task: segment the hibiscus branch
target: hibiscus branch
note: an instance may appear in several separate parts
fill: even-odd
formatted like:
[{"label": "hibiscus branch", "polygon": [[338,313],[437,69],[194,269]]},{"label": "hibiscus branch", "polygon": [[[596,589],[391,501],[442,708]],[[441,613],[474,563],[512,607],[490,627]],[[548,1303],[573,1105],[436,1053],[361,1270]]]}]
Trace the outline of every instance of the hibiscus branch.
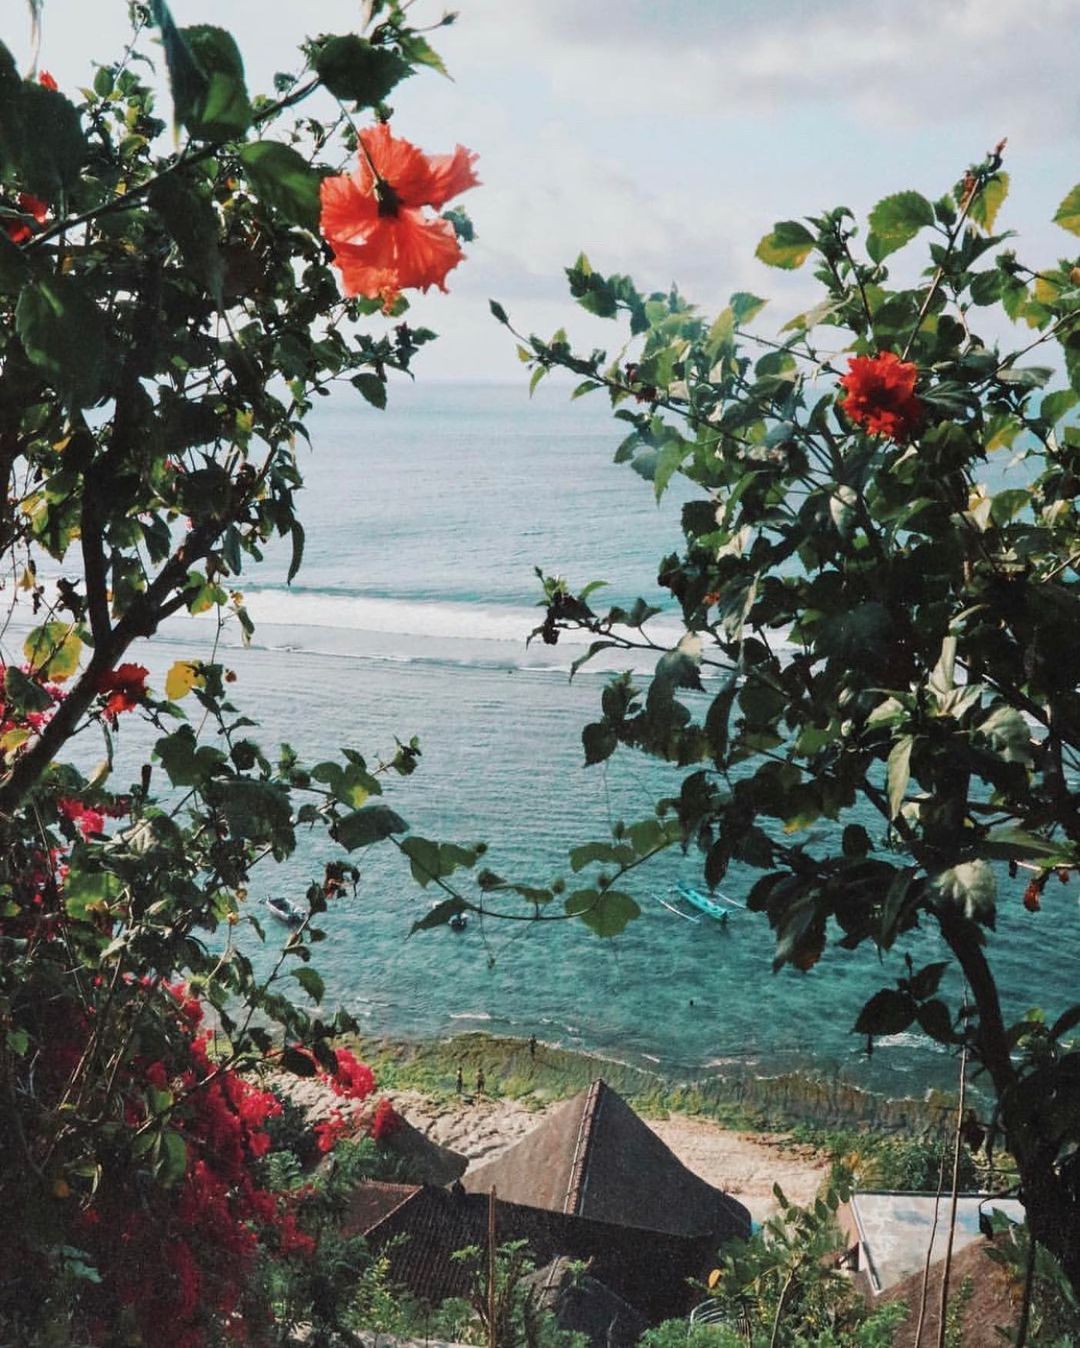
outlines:
[{"label": "hibiscus branch", "polygon": [[[110,201],[75,216],[66,216],[50,227],[36,234],[26,243],[24,251],[29,252],[74,228],[130,209],[132,205],[147,197],[160,182],[188,167],[200,164],[220,155],[222,151],[221,145],[207,144],[192,152],[189,142],[180,152],[174,162]],[[252,127],[257,128],[310,95],[322,82],[317,76],[288,95],[255,113],[252,119]]]}]

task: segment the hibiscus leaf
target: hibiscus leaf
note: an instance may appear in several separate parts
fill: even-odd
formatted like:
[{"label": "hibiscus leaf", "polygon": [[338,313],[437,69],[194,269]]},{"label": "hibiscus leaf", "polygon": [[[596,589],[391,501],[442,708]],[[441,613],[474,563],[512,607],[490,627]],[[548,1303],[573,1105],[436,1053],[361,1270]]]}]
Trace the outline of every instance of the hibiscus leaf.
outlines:
[{"label": "hibiscus leaf", "polygon": [[932,204],[917,191],[905,191],[885,198],[874,207],[869,216],[870,234],[867,244],[867,250],[873,260],[879,261],[906,244],[925,226],[933,224],[934,214]]},{"label": "hibiscus leaf", "polygon": [[193,137],[217,143],[242,137],[252,123],[252,112],[244,79],[243,61],[235,40],[226,30],[210,25],[196,25],[180,30],[195,61],[205,75],[204,89],[183,110],[177,103],[177,116]]},{"label": "hibiscus leaf", "polygon": [[149,204],[161,217],[168,232],[175,242],[184,261],[189,265],[195,276],[219,306],[223,303],[224,262],[217,242],[219,232],[218,219],[210,202],[199,195],[190,184],[174,173],[161,178],[153,185],[149,197]]},{"label": "hibiscus leaf", "polygon": [[263,200],[295,223],[314,231],[318,225],[320,210],[320,177],[300,154],[287,145],[274,141],[256,141],[241,147],[239,158],[247,173],[249,181]]},{"label": "hibiscus leaf", "polygon": [[22,97],[22,116],[28,132],[26,143],[27,152],[19,165],[21,176],[29,191],[55,204],[60,194],[65,192],[77,182],[80,170],[88,154],[88,147],[77,110],[72,102],[61,93],[35,84],[26,84]]},{"label": "hibiscus leaf", "polygon": [[1080,235],[1080,183],[1069,192],[1061,203],[1053,218],[1054,222],[1075,235]]},{"label": "hibiscus leaf", "polygon": [[369,403],[377,408],[382,409],[386,407],[387,397],[386,386],[383,380],[373,373],[360,373],[352,378],[351,383]]},{"label": "hibiscus leaf", "polygon": [[375,46],[357,35],[333,36],[322,45],[315,59],[316,72],[327,90],[337,98],[354,102],[360,107],[371,107],[383,101],[400,81],[412,73],[407,62],[395,53]]},{"label": "hibiscus leaf", "polygon": [[854,1026],[854,1032],[869,1035],[891,1035],[900,1033],[907,1029],[915,1018],[917,1009],[914,1001],[908,993],[893,989],[883,989],[870,998],[863,1007]]},{"label": "hibiscus leaf", "polygon": [[565,901],[565,910],[568,916],[577,916],[598,935],[608,937],[619,934],[629,922],[640,915],[640,907],[630,894],[614,890],[601,892],[591,889],[574,891]]},{"label": "hibiscus leaf", "polygon": [[343,817],[333,826],[332,835],[342,846],[351,851],[384,840],[393,834],[407,831],[408,825],[398,814],[385,805],[376,805],[357,810]]},{"label": "hibiscus leaf", "polygon": [[1009,175],[1005,172],[997,172],[989,178],[975,197],[969,209],[969,218],[987,234],[992,230],[998,212],[1008,193],[1009,183]]},{"label": "hibiscus leaf", "polygon": [[807,228],[797,221],[782,221],[775,225],[773,231],[760,241],[754,255],[767,265],[788,270],[799,268],[814,247],[814,237]]},{"label": "hibiscus leaf", "polygon": [[152,20],[160,31],[169,78],[170,90],[174,107],[174,126],[185,125],[189,116],[205,96],[207,85],[207,77],[196,60],[186,40],[177,27],[165,0],[149,0]]},{"label": "hibiscus leaf", "polygon": [[87,406],[96,401],[99,392],[101,371],[107,357],[108,335],[102,315],[79,281],[72,277],[57,274],[36,280],[22,289],[16,309],[16,328],[28,359],[48,375],[58,392],[73,406]]}]

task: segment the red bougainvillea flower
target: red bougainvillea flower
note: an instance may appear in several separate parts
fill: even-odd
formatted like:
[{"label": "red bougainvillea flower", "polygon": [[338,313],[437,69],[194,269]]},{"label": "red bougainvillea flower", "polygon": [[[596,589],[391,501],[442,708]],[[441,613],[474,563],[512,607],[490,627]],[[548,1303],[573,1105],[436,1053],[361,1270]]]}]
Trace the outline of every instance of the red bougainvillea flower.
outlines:
[{"label": "red bougainvillea flower", "polygon": [[476,154],[458,145],[451,155],[427,156],[408,141],[392,136],[389,125],[379,124],[360,133],[361,148],[356,172],[325,179],[321,186],[321,232],[332,249],[346,295],[381,299],[387,311],[404,287],[425,290],[434,285],[445,291],[445,277],[464,257],[450,222],[424,212],[426,206],[438,211],[450,198],[479,183],[473,170]]},{"label": "red bougainvillea flower", "polygon": [[915,430],[922,416],[922,404],[914,392],[918,368],[912,363],[903,361],[893,352],[883,352],[873,357],[859,356],[849,359],[849,373],[838,381],[845,394],[842,407],[849,419],[871,434],[885,436],[898,441],[905,439]]},{"label": "red bougainvillea flower", "polygon": [[98,691],[108,695],[104,708],[104,715],[115,724],[118,713],[133,709],[146,694],[146,683],[149,673],[148,669],[140,665],[132,663],[125,663],[118,666],[115,670],[104,673],[98,680]]},{"label": "red bougainvillea flower", "polygon": [[38,80],[39,84],[47,89],[54,91],[58,90],[58,83],[50,72],[46,70],[42,70],[39,74]]},{"label": "red bougainvillea flower", "polygon": [[392,1103],[388,1098],[384,1097],[379,1100],[374,1111],[371,1127],[371,1135],[376,1142],[380,1142],[391,1135],[401,1127],[402,1123],[401,1117],[394,1108]]},{"label": "red bougainvillea flower", "polygon": [[104,829],[104,811],[88,806],[75,798],[64,797],[57,799],[57,810],[61,816],[77,826],[83,837],[87,838],[94,834],[101,834]]},{"label": "red bougainvillea flower", "polygon": [[[33,218],[38,225],[44,224],[48,210],[48,204],[40,199],[27,193],[21,193],[16,197],[19,210]],[[30,226],[23,221],[9,219],[4,226],[9,239],[16,244],[21,244],[32,237],[33,232]]]}]

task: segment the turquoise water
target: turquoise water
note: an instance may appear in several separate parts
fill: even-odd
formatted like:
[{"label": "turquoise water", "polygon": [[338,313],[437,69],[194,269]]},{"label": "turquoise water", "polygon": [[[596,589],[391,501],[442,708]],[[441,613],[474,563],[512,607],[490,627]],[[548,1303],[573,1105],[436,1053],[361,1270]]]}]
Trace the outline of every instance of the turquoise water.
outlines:
[{"label": "turquoise water", "polygon": [[[310,763],[350,745],[372,758],[393,751],[393,738],[420,734],[424,754],[415,776],[391,783],[387,797],[418,833],[445,840],[489,842],[485,863],[506,877],[539,884],[568,871],[567,848],[606,833],[612,821],[647,817],[654,794],[675,779],[664,767],[621,753],[603,767],[582,767],[580,727],[596,714],[603,675],[584,671],[570,684],[566,668],[580,648],[523,644],[540,615],[533,565],[565,573],[576,586],[595,577],[611,579],[610,600],[656,599],[655,562],[679,544],[677,491],[656,508],[650,485],[610,461],[621,432],[603,403],[542,387],[532,402],[519,387],[421,386],[394,389],[390,410],[380,415],[358,401],[329,399],[310,418],[314,453],[300,452],[308,483],[300,504],[309,540],[303,570],[289,590],[284,549],[244,583],[257,634],[250,650],[229,639],[225,660],[238,673],[237,703],[261,722],[264,745],[287,738]],[[951,1056],[913,1034],[882,1043],[870,1061],[849,1029],[866,997],[903,972],[899,952],[880,964],[874,952],[832,949],[810,973],[771,973],[771,943],[764,917],[743,913],[726,926],[684,923],[656,902],[676,877],[694,879],[698,859],[673,855],[628,883],[644,912],[618,940],[602,942],[577,923],[528,924],[473,920],[461,936],[444,929],[408,938],[409,925],[432,903],[389,847],[358,854],[362,875],[358,894],[335,904],[316,963],[327,979],[329,1001],[346,1005],[370,1033],[425,1035],[475,1029],[523,1035],[684,1071],[731,1063],[832,1072],[898,1094],[954,1080]],[[1050,885],[1042,914],[1023,912],[1018,881],[1008,897],[990,950],[1012,1011],[1039,1002],[1055,1015],[1067,1001],[1079,944],[1073,891]],[[179,655],[206,655],[207,624],[189,621],[172,625],[142,657],[158,678]],[[322,856],[306,841],[286,867],[252,883],[252,898],[303,888],[321,869]],[[736,866],[725,883],[725,892],[742,899],[754,877]],[[938,953],[931,935],[917,933],[907,948],[919,962]],[[1041,952],[1053,945],[1053,968]]]}]

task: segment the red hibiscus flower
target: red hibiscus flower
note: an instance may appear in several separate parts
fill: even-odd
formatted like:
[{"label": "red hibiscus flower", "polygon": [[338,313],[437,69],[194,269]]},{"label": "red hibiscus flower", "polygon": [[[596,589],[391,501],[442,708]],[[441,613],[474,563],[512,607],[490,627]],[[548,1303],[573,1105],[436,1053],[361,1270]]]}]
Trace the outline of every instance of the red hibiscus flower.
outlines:
[{"label": "red hibiscus flower", "polygon": [[[29,193],[19,193],[17,199],[17,204],[20,211],[29,216],[39,225],[44,223],[48,210],[47,203]],[[19,220],[9,219],[4,226],[10,240],[16,244],[21,244],[32,237],[33,231],[28,223]]]},{"label": "red hibiscus flower", "polygon": [[845,393],[842,408],[849,419],[871,434],[885,436],[898,441],[905,439],[915,430],[922,416],[922,404],[914,392],[918,369],[913,363],[901,361],[893,352],[883,352],[875,357],[858,356],[849,359],[849,373],[840,379],[840,384]]},{"label": "red hibiscus flower", "polygon": [[98,692],[109,694],[103,710],[106,717],[115,724],[118,713],[133,709],[146,694],[146,683],[149,673],[148,669],[140,665],[132,663],[125,663],[118,666],[115,670],[104,673],[98,680]]},{"label": "red hibiscus flower", "polygon": [[381,123],[360,133],[361,148],[356,172],[325,179],[321,187],[321,232],[332,249],[346,295],[381,299],[388,310],[404,287],[426,290],[434,284],[444,291],[447,273],[464,257],[450,222],[425,213],[424,208],[440,209],[450,198],[479,183],[472,168],[477,155],[459,145],[451,155],[427,156],[406,140],[392,136],[389,126]]},{"label": "red hibiscus flower", "polygon": [[58,83],[50,72],[46,70],[42,70],[39,74],[38,81],[40,85],[47,89],[54,91],[58,90]]}]

